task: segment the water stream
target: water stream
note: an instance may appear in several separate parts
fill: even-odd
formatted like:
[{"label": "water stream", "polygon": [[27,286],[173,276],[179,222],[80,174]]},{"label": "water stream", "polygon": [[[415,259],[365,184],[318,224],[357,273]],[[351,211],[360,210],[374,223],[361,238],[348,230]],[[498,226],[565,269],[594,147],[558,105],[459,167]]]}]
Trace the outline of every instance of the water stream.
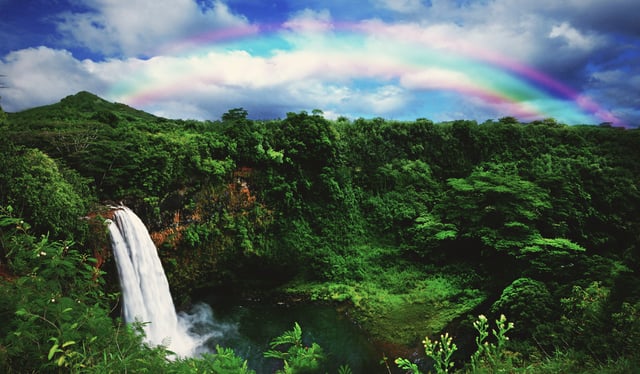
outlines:
[{"label": "water stream", "polygon": [[194,356],[207,338],[206,334],[200,335],[189,333],[190,323],[185,317],[177,315],[170,292],[168,282],[155,247],[144,224],[136,214],[126,207],[119,207],[114,214],[113,220],[109,225],[109,230],[112,247],[118,270],[123,300],[122,314],[126,323],[143,322],[147,342],[153,345],[163,345],[180,356],[185,357]]},{"label": "water stream", "polygon": [[118,207],[109,228],[113,251],[119,274],[123,300],[122,316],[127,323],[144,322],[144,330],[148,344],[166,346],[180,357],[193,357],[205,352],[215,352],[215,345],[233,348],[237,355],[249,360],[249,366],[258,373],[272,373],[281,367],[281,361],[263,358],[263,352],[267,350],[272,339],[293,328],[295,321],[301,325],[306,345],[316,341],[324,350],[328,358],[322,372],[336,372],[341,365],[348,364],[354,373],[386,373],[372,343],[367,340],[363,332],[347,318],[330,305],[304,304],[264,303],[225,299],[212,295],[203,303],[196,304],[191,311],[176,313],[168,283],[155,247],[143,222],[127,207]]}]

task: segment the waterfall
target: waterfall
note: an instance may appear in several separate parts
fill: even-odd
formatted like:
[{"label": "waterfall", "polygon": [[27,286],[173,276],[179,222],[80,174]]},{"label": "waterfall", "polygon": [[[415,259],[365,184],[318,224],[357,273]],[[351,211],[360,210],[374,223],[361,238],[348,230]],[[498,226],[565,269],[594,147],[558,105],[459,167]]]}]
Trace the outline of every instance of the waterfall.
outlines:
[{"label": "waterfall", "polygon": [[176,314],[167,279],[158,256],[156,247],[150,237],[147,228],[138,216],[127,207],[118,207],[109,226],[112,248],[117,266],[122,291],[123,305],[122,311],[125,322],[130,323],[137,321],[144,323],[144,330],[147,342],[152,345],[164,345],[171,351],[182,357],[190,357],[195,355],[197,350],[208,337],[189,332],[193,320],[193,316],[180,315]]}]

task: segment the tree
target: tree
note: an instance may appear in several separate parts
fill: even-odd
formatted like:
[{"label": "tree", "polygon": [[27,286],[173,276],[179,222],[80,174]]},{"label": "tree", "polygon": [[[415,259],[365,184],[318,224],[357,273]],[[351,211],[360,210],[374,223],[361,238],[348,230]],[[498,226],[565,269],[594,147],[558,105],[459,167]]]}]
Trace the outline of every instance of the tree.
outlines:
[{"label": "tree", "polygon": [[255,122],[247,118],[248,114],[243,108],[236,108],[230,110],[222,116],[222,134],[226,137],[225,141],[229,143],[230,155],[240,166],[253,166],[260,160],[265,158],[269,147],[265,150],[263,143],[263,135]]},{"label": "tree", "polygon": [[55,161],[39,150],[12,146],[6,143],[0,150],[0,170],[2,170],[0,177],[0,204],[13,207],[18,216],[29,217],[36,231],[43,234],[49,233],[55,237],[79,235],[83,230],[83,224],[80,218],[87,214],[89,196],[85,195],[89,191],[78,191],[78,183],[83,183],[82,179],[74,172],[68,171],[76,180],[73,184],[65,177],[64,172]]},{"label": "tree", "polygon": [[221,119],[224,121],[243,121],[247,119],[248,113],[244,108],[233,108],[228,111],[222,115]]},{"label": "tree", "polygon": [[0,106],[0,126],[4,125],[7,121],[8,117],[6,112],[3,109],[1,105]]},{"label": "tree", "polygon": [[522,179],[517,174],[497,171],[485,171],[478,169],[466,178],[453,178],[448,180],[449,189],[441,203],[436,208],[445,223],[449,223],[455,225],[458,238],[471,238],[479,241],[486,246],[495,250],[512,254],[517,254],[521,248],[525,247],[537,230],[536,224],[545,211],[551,207],[548,194],[533,183]]}]

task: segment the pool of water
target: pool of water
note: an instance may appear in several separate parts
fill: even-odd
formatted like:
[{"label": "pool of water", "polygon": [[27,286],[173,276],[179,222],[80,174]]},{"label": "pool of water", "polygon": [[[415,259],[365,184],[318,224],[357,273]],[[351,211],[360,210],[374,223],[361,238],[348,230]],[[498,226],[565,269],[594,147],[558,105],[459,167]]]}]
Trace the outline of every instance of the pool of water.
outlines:
[{"label": "pool of water", "polygon": [[269,343],[272,339],[293,328],[295,321],[301,326],[305,345],[315,342],[322,347],[327,358],[320,372],[337,373],[340,365],[348,365],[354,373],[389,373],[386,367],[380,363],[382,355],[367,337],[366,333],[351,321],[345,314],[338,311],[335,306],[312,303],[297,303],[291,304],[281,303],[210,299],[205,302],[213,308],[213,318],[217,332],[206,344],[213,350],[216,344],[225,347],[233,348],[237,355],[247,360],[250,368],[255,370],[257,374],[270,373],[282,368],[282,361],[264,357],[262,353],[269,349]]}]

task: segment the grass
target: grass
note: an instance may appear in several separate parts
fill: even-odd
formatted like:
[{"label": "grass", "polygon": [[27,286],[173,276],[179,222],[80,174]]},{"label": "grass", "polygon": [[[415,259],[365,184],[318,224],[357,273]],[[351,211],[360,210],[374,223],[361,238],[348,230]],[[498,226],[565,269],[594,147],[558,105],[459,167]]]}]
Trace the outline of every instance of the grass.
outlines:
[{"label": "grass", "polygon": [[[349,249],[348,254],[340,259],[339,264],[349,267],[347,273],[355,276],[323,282],[310,283],[303,281],[293,283],[286,286],[286,292],[308,295],[312,300],[319,300],[350,303],[353,307],[352,314],[360,325],[371,334],[374,339],[400,345],[412,345],[426,337],[442,332],[452,320],[469,312],[486,299],[484,293],[470,286],[470,282],[461,278],[458,271],[451,273],[404,260],[398,257],[396,249],[381,247],[360,246]],[[350,262],[348,258],[356,258],[355,262]]]}]

